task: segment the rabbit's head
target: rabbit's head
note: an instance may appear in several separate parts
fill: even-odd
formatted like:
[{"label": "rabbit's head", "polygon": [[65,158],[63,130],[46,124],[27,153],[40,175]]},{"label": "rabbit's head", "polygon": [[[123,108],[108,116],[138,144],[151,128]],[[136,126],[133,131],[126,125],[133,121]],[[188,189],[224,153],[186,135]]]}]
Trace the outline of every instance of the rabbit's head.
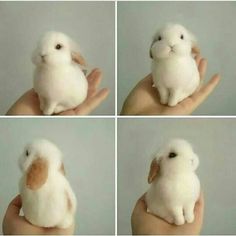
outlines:
[{"label": "rabbit's head", "polygon": [[159,172],[164,175],[169,175],[195,171],[199,165],[199,161],[198,157],[194,152],[191,145],[186,140],[180,139],[172,139],[165,145],[164,145],[156,155],[151,164],[148,180],[149,184],[150,183],[154,180],[158,173]]},{"label": "rabbit's head", "polygon": [[85,65],[85,61],[84,59],[79,52],[79,50],[77,44],[73,41],[66,35],[60,32],[57,32],[52,31],[48,32],[42,37],[33,53],[32,57],[32,61],[36,66],[41,65],[62,65],[70,63],[73,60],[79,64],[83,65],[84,66]]},{"label": "rabbit's head", "polygon": [[196,44],[196,40],[192,33],[191,33],[185,28],[181,25],[177,24],[167,24],[167,25],[160,29],[155,35],[152,42],[150,49],[150,57],[155,60],[156,58],[156,60],[164,58],[170,58],[174,56],[188,56],[192,54],[190,53],[199,53],[199,50]]},{"label": "rabbit's head", "polygon": [[19,159],[19,167],[24,175],[25,173],[27,186],[32,189],[36,189],[46,182],[48,175],[54,171],[60,171],[64,176],[64,167],[62,161],[62,153],[54,144],[49,141],[45,139],[36,140],[29,144],[27,144],[22,154]]}]

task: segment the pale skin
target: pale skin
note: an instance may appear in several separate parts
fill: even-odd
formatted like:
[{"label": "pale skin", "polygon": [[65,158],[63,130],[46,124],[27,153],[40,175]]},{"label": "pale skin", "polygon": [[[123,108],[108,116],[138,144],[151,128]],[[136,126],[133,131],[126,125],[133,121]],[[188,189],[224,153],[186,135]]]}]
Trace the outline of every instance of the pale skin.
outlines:
[{"label": "pale skin", "polygon": [[9,205],[5,214],[4,219],[2,225],[2,230],[3,234],[8,235],[61,235],[70,235],[74,233],[74,225],[66,229],[54,228],[44,228],[35,226],[29,223],[24,217],[25,216],[20,216],[20,212],[22,205],[20,194],[13,199]]},{"label": "pale skin", "polygon": [[133,235],[196,235],[200,234],[202,228],[204,212],[204,202],[203,193],[201,193],[199,199],[196,203],[194,209],[194,214],[195,218],[193,223],[186,223],[182,225],[178,226],[173,224],[168,223],[162,219],[152,214],[147,212],[147,207],[145,201],[145,195],[142,196],[137,202],[135,206],[131,217],[131,221],[132,231]]},{"label": "pale skin", "polygon": [[[100,89],[101,90],[98,89],[102,79],[102,73],[100,69],[95,69],[87,76],[88,86],[88,94],[86,99],[84,102],[74,109],[68,110],[55,115],[87,115],[89,114],[101,104],[107,97],[110,91],[106,88]],[[43,115],[42,111],[40,109],[40,105],[38,96],[33,89],[30,89],[17,100],[8,111],[5,115]]]},{"label": "pale skin", "polygon": [[172,107],[166,105],[162,105],[160,101],[160,96],[156,88],[153,86],[152,75],[150,74],[140,81],[130,93],[126,99],[124,103],[122,108],[121,115],[189,115],[202,103],[206,100],[209,95],[213,92],[220,80],[220,76],[216,73],[207,83],[203,84],[204,79],[207,67],[207,60],[203,58],[198,54],[195,58],[196,64],[197,64],[200,76],[201,84],[198,90],[194,94],[180,102],[176,106]]}]

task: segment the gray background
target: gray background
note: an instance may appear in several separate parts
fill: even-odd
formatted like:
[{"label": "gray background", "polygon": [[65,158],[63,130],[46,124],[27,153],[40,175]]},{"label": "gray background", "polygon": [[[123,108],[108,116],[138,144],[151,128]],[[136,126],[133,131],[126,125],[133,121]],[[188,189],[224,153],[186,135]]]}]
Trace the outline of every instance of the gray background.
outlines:
[{"label": "gray background", "polygon": [[235,156],[236,150],[235,146],[236,134],[236,123],[235,119],[120,119],[118,123],[118,234],[131,234],[130,218],[133,208],[138,198],[148,189],[147,178],[151,161],[153,156],[161,145],[171,138],[183,138],[192,143],[195,151],[199,155],[200,165],[197,171],[204,192],[205,204],[205,216],[202,234],[236,234],[236,223],[235,225],[236,211],[235,199],[236,193],[235,185],[236,175],[235,169],[236,161]]},{"label": "gray background", "polygon": [[35,47],[39,38],[44,32],[52,30],[62,31],[67,34],[78,43],[87,62],[90,66],[100,68],[104,73],[104,78],[101,86],[110,88],[110,95],[104,102],[93,114],[96,115],[111,115],[115,113],[115,32],[115,15],[114,2],[0,2],[0,75],[0,114],[5,114],[11,105],[27,90],[32,87],[32,81],[33,65],[31,62],[31,57],[32,51]]},{"label": "gray background", "polygon": [[56,144],[62,151],[64,155],[64,161],[67,177],[71,184],[77,197],[78,203],[76,218],[76,234],[114,234],[115,224],[115,183],[114,185],[115,172],[114,168],[115,164],[114,119],[31,119],[1,119],[0,126],[0,148],[1,152],[0,163],[0,225],[2,222],[3,216],[9,203],[18,192],[18,182],[21,175],[19,170],[17,161],[23,150],[26,143],[31,141],[36,138],[47,138]]},{"label": "gray background", "polygon": [[149,50],[153,35],[161,26],[168,22],[176,22],[182,24],[192,32],[194,33],[198,40],[203,56],[208,59],[208,69],[206,77],[207,81],[214,73],[221,73],[222,80],[214,92],[194,113],[196,115],[236,115],[235,97],[236,77],[235,61],[236,49],[235,45],[236,37],[236,32],[234,23],[236,18],[236,2],[160,2],[156,2],[119,2],[118,5],[118,112],[120,112],[123,103],[128,94],[137,83],[140,80],[150,73],[150,68],[151,60],[149,57]]}]

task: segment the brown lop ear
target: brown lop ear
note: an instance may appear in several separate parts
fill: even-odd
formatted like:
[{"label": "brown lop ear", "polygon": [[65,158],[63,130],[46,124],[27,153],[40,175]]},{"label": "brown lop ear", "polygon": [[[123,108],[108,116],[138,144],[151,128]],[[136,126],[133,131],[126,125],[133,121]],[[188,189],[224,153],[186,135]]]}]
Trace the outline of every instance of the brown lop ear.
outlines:
[{"label": "brown lop ear", "polygon": [[85,60],[81,54],[77,52],[78,53],[72,52],[72,60],[77,63],[83,66],[86,66],[86,61]]},{"label": "brown lop ear", "polygon": [[66,172],[65,174],[65,171],[64,164],[62,163],[59,170],[65,177]]},{"label": "brown lop ear", "polygon": [[200,55],[200,50],[198,46],[194,45],[192,48],[192,49],[191,53],[194,54],[198,55],[199,53]]},{"label": "brown lop ear", "polygon": [[48,175],[48,163],[44,158],[38,157],[37,159],[33,161],[27,172],[26,179],[26,184],[28,188],[32,190],[36,190],[40,188],[46,182]]},{"label": "brown lop ear", "polygon": [[153,182],[157,175],[160,168],[160,167],[156,159],[153,159],[153,160],[150,166],[150,169],[148,177],[148,182],[149,184]]}]

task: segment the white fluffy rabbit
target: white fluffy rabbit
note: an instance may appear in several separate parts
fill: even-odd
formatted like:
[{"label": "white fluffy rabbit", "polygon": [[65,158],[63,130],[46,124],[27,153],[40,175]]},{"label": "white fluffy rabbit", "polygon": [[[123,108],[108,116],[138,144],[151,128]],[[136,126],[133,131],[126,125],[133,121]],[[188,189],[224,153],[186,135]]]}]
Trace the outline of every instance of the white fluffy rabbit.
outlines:
[{"label": "white fluffy rabbit", "polygon": [[148,209],[150,212],[162,218],[168,222],[178,225],[184,224],[185,222],[190,223],[194,221],[194,206],[200,195],[200,182],[195,172],[198,166],[199,162],[198,156],[193,151],[192,147],[187,141],[180,139],[173,139],[162,148],[152,162],[149,174],[148,181],[151,185],[146,195],[146,201]]},{"label": "white fluffy rabbit", "polygon": [[78,53],[78,49],[76,45],[69,37],[62,33],[52,31],[45,34],[40,41],[36,49],[33,53],[32,60],[36,66],[34,74],[34,91],[38,94],[40,102],[40,108],[46,116],[54,113],[58,113],[66,110],[75,108],[85,100],[87,96],[88,86],[87,80],[81,68],[75,61],[84,66],[85,62],[82,56]]},{"label": "white fluffy rabbit", "polygon": [[19,183],[19,188],[22,201],[22,207],[25,218],[34,225],[42,227],[51,227],[66,228],[72,225],[74,221],[74,217],[76,209],[76,198],[72,190],[70,185],[65,176],[64,167],[62,161],[62,155],[59,149],[52,143],[47,140],[41,139],[42,140],[37,140],[26,146],[24,151],[19,160],[19,165],[22,172],[22,176]]},{"label": "white fluffy rabbit", "polygon": [[153,60],[152,61],[152,73],[154,85],[158,90],[160,95],[160,102],[170,106],[174,106],[180,102],[194,93],[197,89],[200,83],[200,78],[197,66],[195,61],[191,53],[198,53],[199,49],[197,48],[196,43],[194,36],[181,25],[175,24],[168,24],[161,29],[155,34],[150,50],[150,56]]}]

